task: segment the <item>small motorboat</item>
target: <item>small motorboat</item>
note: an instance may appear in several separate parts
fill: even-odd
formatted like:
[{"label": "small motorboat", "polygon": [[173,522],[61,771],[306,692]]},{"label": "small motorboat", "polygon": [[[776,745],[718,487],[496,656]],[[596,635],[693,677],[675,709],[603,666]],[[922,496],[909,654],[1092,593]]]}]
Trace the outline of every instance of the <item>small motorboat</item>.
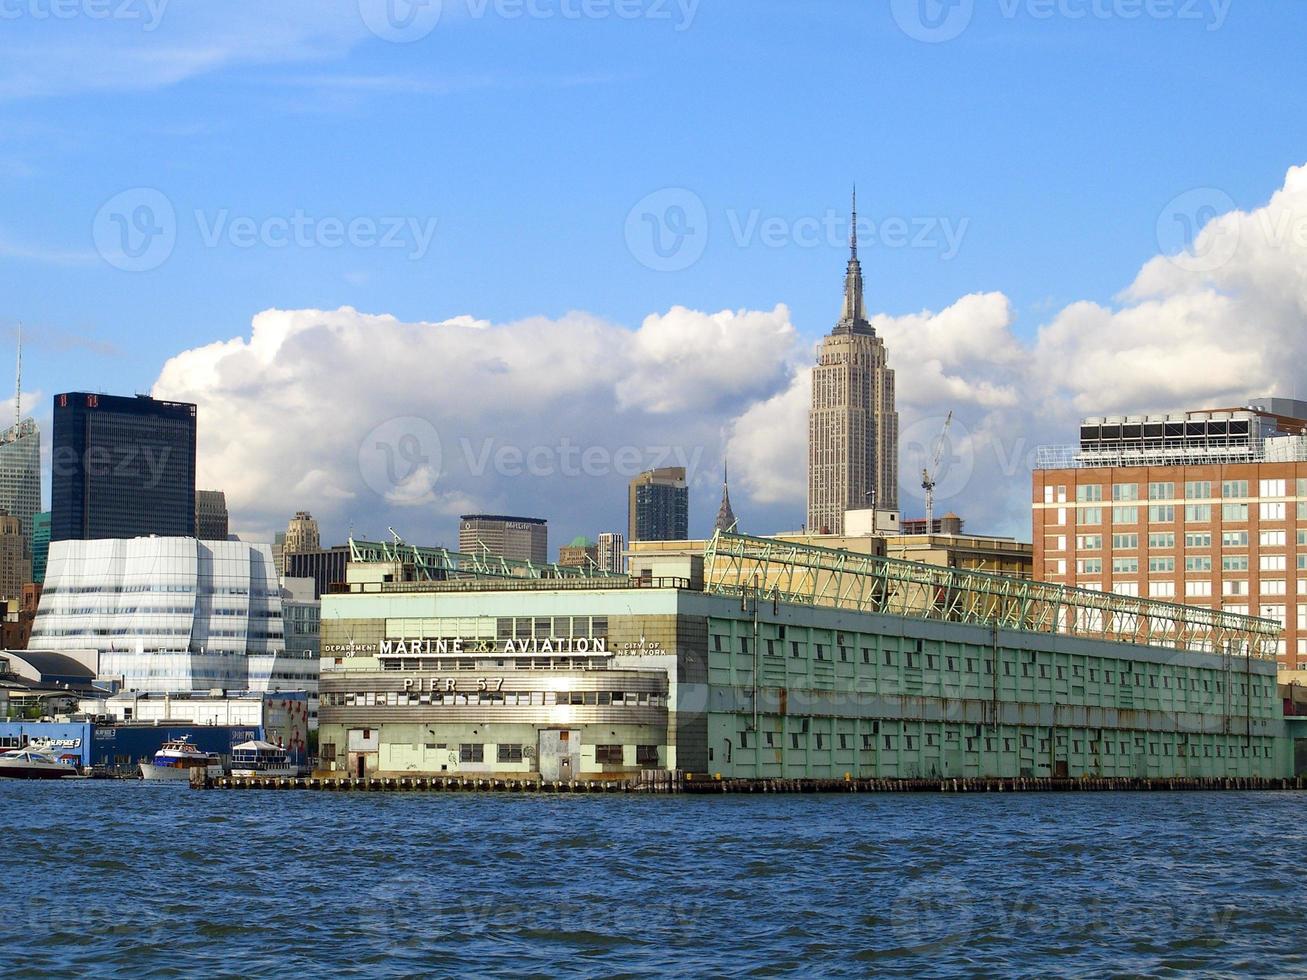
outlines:
[{"label": "small motorboat", "polygon": [[141,778],[150,781],[173,782],[189,782],[192,769],[203,769],[209,777],[221,777],[224,772],[222,761],[219,755],[201,750],[190,741],[190,736],[185,735],[167,742],[154,756],[151,763],[140,763]]},{"label": "small motorboat", "polygon": [[7,751],[0,755],[0,778],[29,779],[56,779],[75,778],[80,775],[76,765],[61,762],[49,753],[29,747]]},{"label": "small motorboat", "polygon": [[233,746],[231,758],[231,772],[234,777],[293,777],[299,774],[299,767],[290,761],[289,755],[285,749],[267,742],[258,740],[253,740]]}]

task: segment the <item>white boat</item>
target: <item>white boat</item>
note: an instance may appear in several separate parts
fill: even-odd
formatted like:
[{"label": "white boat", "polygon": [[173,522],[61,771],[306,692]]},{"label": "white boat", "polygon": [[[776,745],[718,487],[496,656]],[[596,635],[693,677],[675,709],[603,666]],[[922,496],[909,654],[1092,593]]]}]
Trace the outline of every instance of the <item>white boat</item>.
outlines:
[{"label": "white boat", "polygon": [[292,763],[285,749],[261,740],[252,740],[232,747],[231,766],[232,775],[236,777],[293,777],[299,774],[298,766]]},{"label": "white boat", "polygon": [[49,779],[76,778],[79,774],[76,766],[58,761],[52,754],[28,747],[0,753],[0,778]]},{"label": "white boat", "polygon": [[204,769],[209,777],[220,777],[225,773],[220,755],[201,750],[190,741],[190,736],[184,735],[167,742],[154,756],[151,763],[140,763],[140,771],[143,779],[151,781],[180,782],[189,782],[192,770]]}]

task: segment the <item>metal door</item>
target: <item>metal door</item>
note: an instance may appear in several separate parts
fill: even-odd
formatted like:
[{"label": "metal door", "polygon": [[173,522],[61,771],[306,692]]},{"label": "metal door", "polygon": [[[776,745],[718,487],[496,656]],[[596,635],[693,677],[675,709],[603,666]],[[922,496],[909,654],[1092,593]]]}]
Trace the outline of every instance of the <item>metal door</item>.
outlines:
[{"label": "metal door", "polygon": [[538,762],[541,779],[566,782],[578,777],[580,770],[580,732],[576,730],[541,730],[539,734],[538,751]]}]

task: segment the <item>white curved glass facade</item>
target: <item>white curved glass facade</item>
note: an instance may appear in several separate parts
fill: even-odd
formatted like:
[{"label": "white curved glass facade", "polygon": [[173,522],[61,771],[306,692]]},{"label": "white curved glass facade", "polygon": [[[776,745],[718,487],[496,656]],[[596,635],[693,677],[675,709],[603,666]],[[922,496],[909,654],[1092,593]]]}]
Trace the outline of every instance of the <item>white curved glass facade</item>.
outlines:
[{"label": "white curved glass facade", "polygon": [[207,690],[316,690],[316,664],[286,663],[280,588],[269,546],[178,537],[59,541],[51,544],[45,586],[31,641],[32,648],[56,651],[95,650],[99,653],[101,679],[120,679],[125,690],[156,692]]}]

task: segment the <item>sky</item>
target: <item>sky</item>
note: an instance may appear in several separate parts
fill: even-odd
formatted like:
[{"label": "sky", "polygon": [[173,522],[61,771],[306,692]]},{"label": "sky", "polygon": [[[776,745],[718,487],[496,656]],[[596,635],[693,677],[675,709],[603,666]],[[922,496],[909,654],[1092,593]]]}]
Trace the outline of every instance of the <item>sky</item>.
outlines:
[{"label": "sky", "polygon": [[1029,537],[1029,467],[1039,445],[1071,441],[1080,415],[1243,404],[1251,395],[1301,393],[1300,343],[1307,306],[1307,60],[1307,2],[1273,0],[697,0],[229,0],[1,0],[0,10],[0,333],[25,336],[24,405],[47,428],[57,391],[145,392],[199,403],[200,485],[227,491],[235,531],[265,541],[299,508],[315,512],[329,541],[395,530],[417,543],[453,543],[460,512],[509,512],[550,518],[552,544],[625,526],[625,481],[640,468],[684,464],[692,470],[692,534],[710,531],[726,458],[742,528],[767,534],[803,524],[808,365],[839,313],[852,185],[858,185],[867,306],[898,373],[904,514],[924,512],[917,475],[950,410],[954,413],[936,504],[964,515],[970,530]]}]

